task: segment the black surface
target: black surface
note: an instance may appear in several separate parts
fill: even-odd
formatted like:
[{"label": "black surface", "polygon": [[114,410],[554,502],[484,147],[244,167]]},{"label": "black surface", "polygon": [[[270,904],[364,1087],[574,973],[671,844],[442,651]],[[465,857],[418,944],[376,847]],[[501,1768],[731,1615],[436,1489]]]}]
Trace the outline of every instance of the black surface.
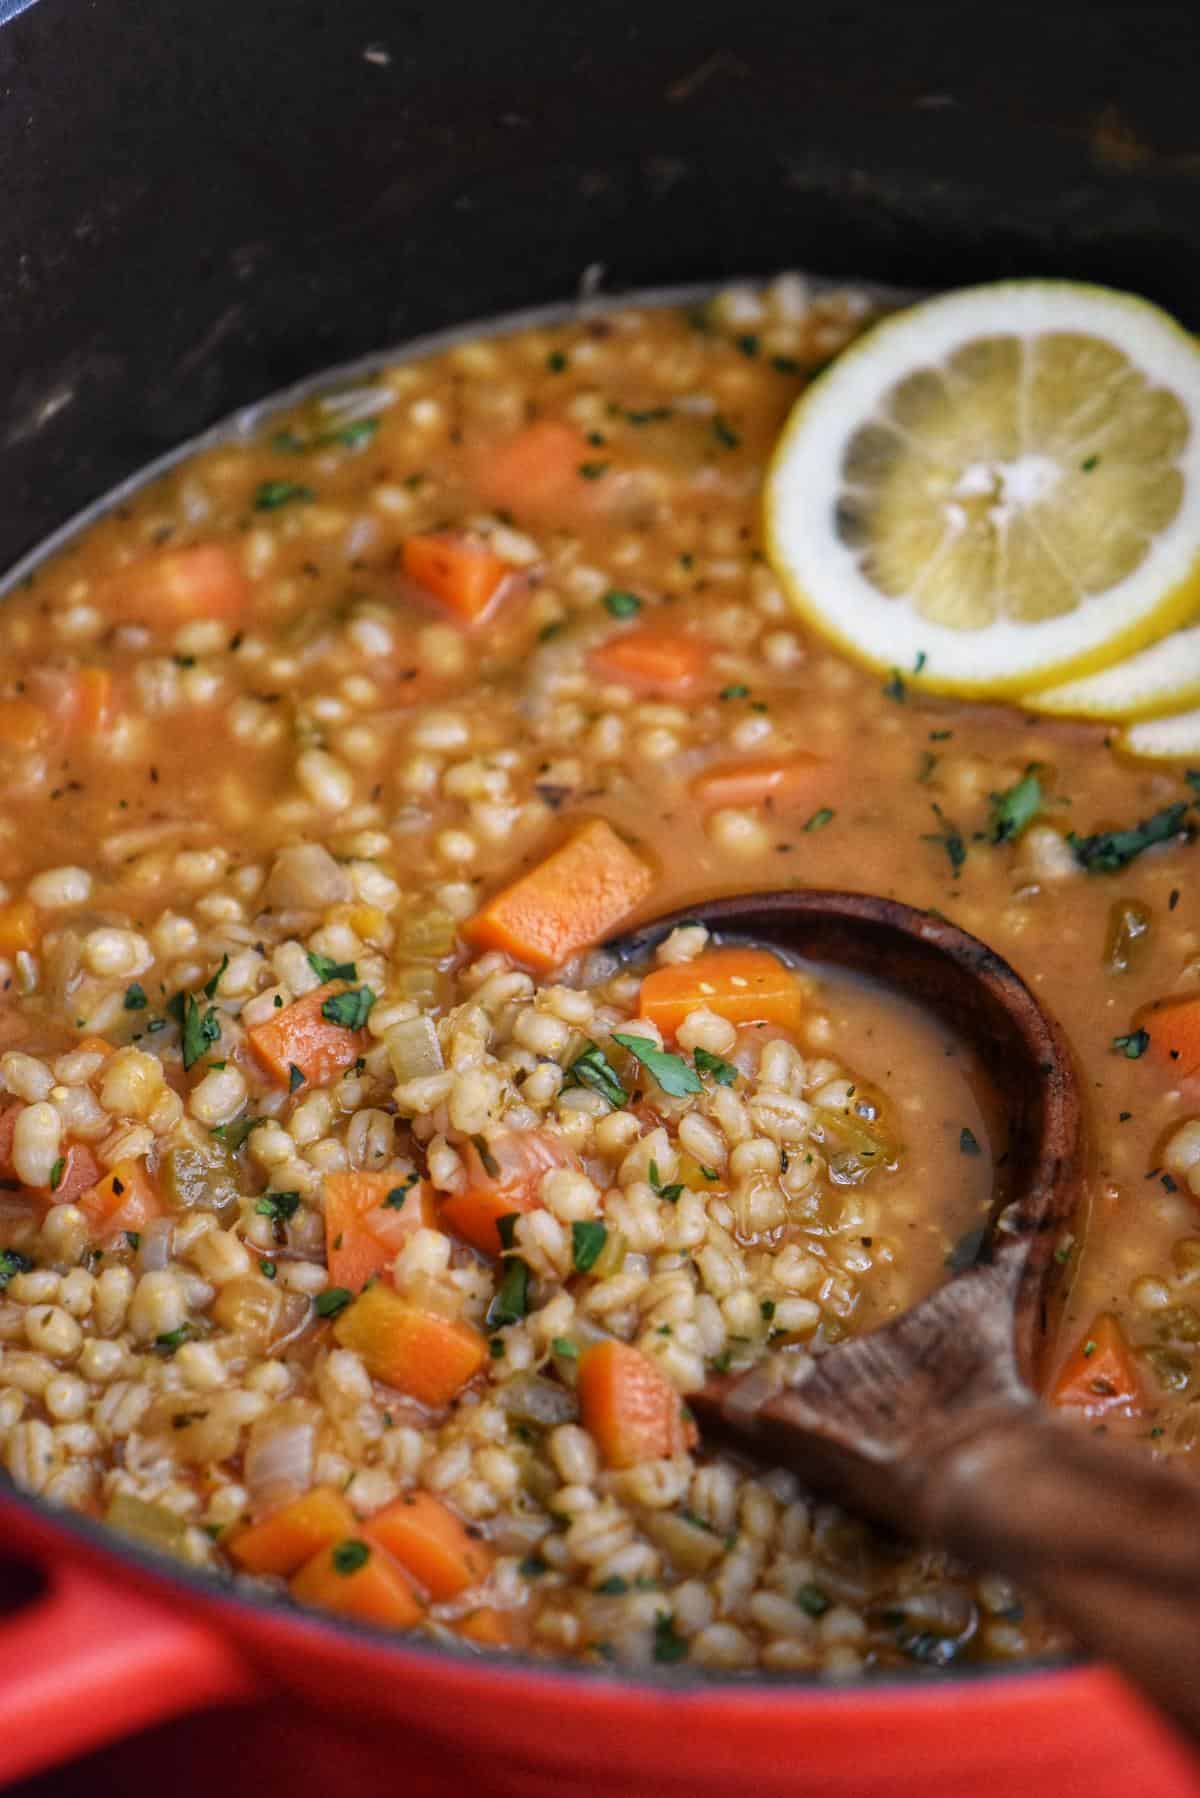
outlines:
[{"label": "black surface", "polygon": [[0,567],[121,475],[238,404],[325,364],[448,323],[572,293],[586,267],[602,262],[610,288],[801,266],[916,285],[955,283],[1002,274],[1059,271],[1135,285],[1200,323],[1200,141],[1195,126],[1200,7],[1189,5],[804,4],[804,0],[477,3],[467,0],[42,0],[0,28]]}]

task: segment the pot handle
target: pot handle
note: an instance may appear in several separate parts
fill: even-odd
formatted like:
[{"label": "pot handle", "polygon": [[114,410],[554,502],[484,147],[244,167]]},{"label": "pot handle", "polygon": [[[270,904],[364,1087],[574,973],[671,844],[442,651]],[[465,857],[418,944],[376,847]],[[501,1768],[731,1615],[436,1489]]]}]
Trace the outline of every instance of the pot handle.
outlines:
[{"label": "pot handle", "polygon": [[37,1597],[0,1622],[0,1785],[149,1725],[218,1701],[250,1697],[255,1689],[251,1671],[216,1631],[194,1617],[174,1613],[164,1605],[127,1590],[75,1561],[61,1560],[45,1569],[47,1585]]}]

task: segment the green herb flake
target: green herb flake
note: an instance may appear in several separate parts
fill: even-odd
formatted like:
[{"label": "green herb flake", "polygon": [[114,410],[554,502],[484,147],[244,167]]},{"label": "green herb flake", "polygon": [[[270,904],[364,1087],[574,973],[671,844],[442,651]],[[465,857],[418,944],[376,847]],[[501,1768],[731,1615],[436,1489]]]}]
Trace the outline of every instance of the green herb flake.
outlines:
[{"label": "green herb flake", "polygon": [[656,1196],[668,1203],[676,1203],[685,1189],[683,1182],[662,1183],[657,1162],[652,1158],[649,1162],[647,1171],[649,1183]]},{"label": "green herb flake", "polygon": [[1124,1055],[1127,1059],[1136,1060],[1142,1057],[1150,1045],[1150,1033],[1142,1027],[1130,1033],[1116,1036],[1112,1040],[1111,1047],[1113,1051]]},{"label": "green herb flake", "polygon": [[539,1578],[550,1571],[550,1565],[539,1555],[534,1552],[520,1560],[517,1571],[525,1578]]},{"label": "green herb flake", "polygon": [[884,696],[898,703],[907,703],[907,687],[904,679],[899,669],[893,667],[890,672],[890,677],[881,690]]},{"label": "green herb flake", "polygon": [[1017,841],[1042,809],[1044,800],[1043,792],[1035,763],[1026,770],[1022,778],[1003,792],[989,794],[991,809],[987,827],[987,839],[994,844]]},{"label": "green herb flake", "polygon": [[315,1310],[318,1316],[325,1318],[334,1318],[349,1306],[354,1296],[349,1290],[343,1287],[329,1287],[317,1295],[315,1301]]},{"label": "green herb flake", "polygon": [[776,1310],[776,1302],[767,1298],[760,1301],[760,1314],[763,1320],[770,1323],[774,1318]]},{"label": "green herb flake", "polygon": [[660,1612],[656,1616],[654,1630],[654,1660],[660,1664],[676,1664],[688,1656],[688,1641],[676,1631],[673,1616],[668,1612]]},{"label": "green herb flake", "polygon": [[572,1222],[571,1230],[572,1238],[573,1265],[576,1272],[586,1273],[594,1266],[604,1247],[608,1234],[606,1226],[598,1220],[577,1220]]},{"label": "green herb flake", "polygon": [[760,346],[760,339],[755,334],[742,334],[735,339],[736,345],[740,352],[749,358],[755,357],[759,354]]},{"label": "green herb flake", "polygon": [[551,1350],[553,1354],[562,1358],[571,1360],[578,1359],[579,1349],[576,1343],[569,1338],[561,1337],[554,1337],[551,1343]]},{"label": "green herb flake", "polygon": [[737,449],[741,443],[741,438],[726,418],[718,412],[712,419],[712,431],[718,442],[725,448],[732,450]]},{"label": "green herb flake", "polygon": [[331,958],[310,950],[305,952],[310,966],[322,984],[334,981],[355,981],[357,977],[357,968],[355,962],[337,962]]},{"label": "green herb flake", "polygon": [[[178,1018],[181,1007],[182,1013],[181,1051],[184,1070],[189,1070],[220,1037],[221,1027],[219,1014],[213,1006],[203,1010],[194,995],[176,995],[168,1008]],[[180,1007],[176,1007],[176,1001],[180,1001]]]},{"label": "green herb flake", "polygon": [[205,984],[203,990],[206,997],[210,999],[214,998],[221,978],[229,965],[229,954],[225,953],[218,968]]},{"label": "green herb flake", "polygon": [[1090,1339],[1084,1343],[1082,1352],[1085,1358],[1091,1358],[1095,1353],[1098,1345],[1095,1341]]},{"label": "green herb flake", "polygon": [[293,1063],[289,1063],[288,1087],[289,1093],[295,1093],[306,1081],[306,1077],[301,1069]]},{"label": "green herb flake", "polygon": [[359,1539],[349,1538],[335,1545],[331,1552],[332,1565],[338,1574],[347,1576],[361,1569],[369,1560],[371,1551],[367,1543]]},{"label": "green herb flake", "polygon": [[610,1575],[593,1589],[598,1595],[609,1596],[623,1596],[628,1593],[630,1589],[629,1582],[620,1575]]},{"label": "green herb flake", "polygon": [[50,1191],[57,1191],[62,1182],[66,1169],[66,1158],[61,1156],[54,1161],[51,1169],[49,1183]]},{"label": "green herb flake", "polygon": [[697,1072],[702,1075],[707,1074],[721,1086],[732,1087],[738,1078],[738,1068],[718,1055],[699,1047],[695,1050],[693,1059]]},{"label": "green herb flake", "polygon": [[565,627],[565,621],[557,619],[542,626],[537,633],[537,642],[542,643],[549,642],[561,634]]},{"label": "green herb flake", "polygon": [[139,1011],[146,1008],[148,1001],[144,990],[140,983],[133,982],[125,990],[123,1001],[124,1009],[128,1011]]},{"label": "green herb flake", "polygon": [[170,1358],[192,1335],[192,1325],[185,1323],[173,1331],[162,1333],[155,1337],[152,1350],[164,1358]]},{"label": "green herb flake", "polygon": [[314,490],[306,485],[286,479],[272,479],[261,483],[256,490],[253,501],[254,510],[270,512],[290,503],[313,501],[316,497]]},{"label": "green herb flake", "polygon": [[960,1154],[976,1157],[980,1156],[982,1152],[979,1142],[972,1130],[965,1125],[960,1129],[959,1146]]},{"label": "green herb flake", "polygon": [[260,1271],[265,1278],[272,1281],[276,1278],[277,1272],[277,1268],[275,1263],[268,1259],[260,1259],[259,1264]]},{"label": "green herb flake", "polygon": [[923,834],[921,840],[936,844],[943,848],[950,863],[952,874],[956,878],[961,871],[966,859],[966,846],[959,828],[945,817],[941,807],[935,803],[932,809],[941,826],[939,832]]},{"label": "green herb flake", "polygon": [[33,1260],[19,1251],[9,1248],[0,1251],[0,1291],[4,1290],[12,1278],[19,1273],[32,1271],[35,1265]]},{"label": "green herb flake", "polygon": [[669,404],[641,409],[626,409],[624,415],[628,422],[636,427],[641,427],[668,419],[673,416],[673,409]]},{"label": "green herb flake", "polygon": [[700,1165],[700,1173],[705,1180],[712,1182],[718,1181],[719,1177],[718,1171],[704,1165]]},{"label": "green herb flake", "polygon": [[247,1116],[223,1125],[214,1126],[210,1132],[213,1137],[224,1143],[235,1152],[243,1146],[252,1130],[266,1120],[255,1116]]},{"label": "green herb flake", "polygon": [[770,363],[773,370],[782,375],[790,377],[798,377],[802,372],[802,364],[794,358],[782,355],[771,356]]},{"label": "green herb flake", "polygon": [[609,464],[603,461],[588,461],[581,463],[578,467],[578,473],[585,480],[593,481],[602,478],[608,470]]},{"label": "green herb flake", "polygon": [[496,1219],[496,1230],[503,1250],[507,1252],[513,1250],[516,1245],[515,1231],[522,1213],[514,1211],[502,1215]]},{"label": "green herb flake", "polygon": [[332,996],[324,1001],[321,1008],[321,1016],[330,1022],[352,1031],[361,1030],[365,1025],[376,999],[375,992],[368,986],[364,985],[350,991]]},{"label": "green herb flake", "polygon": [[680,1056],[657,1049],[649,1040],[629,1034],[613,1033],[612,1040],[628,1051],[647,1071],[662,1090],[670,1096],[679,1097],[701,1092],[704,1088],[699,1076]]},{"label": "green herb flake", "polygon": [[285,1222],[293,1217],[300,1204],[300,1193],[296,1191],[269,1191],[256,1202],[255,1211],[257,1215],[265,1216],[275,1222]]},{"label": "green herb flake", "polygon": [[383,1200],[383,1208],[399,1210],[403,1208],[410,1192],[418,1183],[418,1176],[414,1174],[407,1177],[404,1182],[390,1189]]},{"label": "green herb flake", "polygon": [[633,617],[642,609],[642,600],[635,594],[625,589],[609,589],[604,595],[602,602],[608,612],[615,618],[622,619]]},{"label": "green herb flake", "polygon": [[735,683],[725,686],[719,693],[720,700],[725,701],[749,697],[750,688],[742,683]]},{"label": "green herb flake", "polygon": [[568,357],[562,350],[553,350],[546,356],[546,367],[549,372],[557,374],[564,372],[568,366]]},{"label": "green herb flake", "polygon": [[1099,464],[1101,457],[1097,454],[1091,454],[1082,461],[1080,465],[1081,472],[1088,473],[1092,472]]},{"label": "green herb flake", "polygon": [[488,1340],[489,1354],[492,1359],[499,1359],[504,1357],[506,1353],[506,1346],[504,1340],[498,1336],[491,1336]]},{"label": "green herb flake", "polygon": [[1184,817],[1191,803],[1185,800],[1170,805],[1128,829],[1098,833],[1082,838],[1070,832],[1066,839],[1080,865],[1089,873],[1106,873],[1118,871],[1148,848],[1170,840],[1185,831]]},{"label": "green herb flake", "polygon": [[828,807],[822,807],[812,814],[802,827],[804,833],[810,833],[821,830],[831,822],[835,816],[834,810]]},{"label": "green herb flake", "polygon": [[124,1237],[127,1244],[130,1249],[135,1252],[140,1248],[141,1235],[140,1231],[128,1230],[123,1232]]},{"label": "green herb flake", "polygon": [[510,1257],[505,1263],[503,1277],[485,1316],[489,1329],[495,1330],[521,1321],[527,1315],[529,1302],[530,1271],[526,1263],[518,1257]]},{"label": "green herb flake", "polygon": [[811,1618],[821,1618],[831,1607],[831,1600],[819,1586],[811,1582],[806,1582],[799,1587],[795,1595],[795,1603]]},{"label": "green herb flake", "polygon": [[598,1093],[615,1108],[625,1106],[628,1096],[615,1071],[597,1044],[590,1042],[567,1070],[567,1083],[582,1086]]}]

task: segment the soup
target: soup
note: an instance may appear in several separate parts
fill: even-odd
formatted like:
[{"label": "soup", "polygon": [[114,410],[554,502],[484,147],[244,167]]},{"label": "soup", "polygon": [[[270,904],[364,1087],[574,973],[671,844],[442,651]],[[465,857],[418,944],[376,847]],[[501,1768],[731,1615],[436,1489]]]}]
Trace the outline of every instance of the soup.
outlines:
[{"label": "soup", "polygon": [[709,1373],[821,1349],[904,1308],[973,1253],[1004,1144],[963,1048],[899,999],[683,925],[632,967],[599,947],[630,924],[723,893],[792,886],[854,887],[941,911],[1010,959],[1067,1029],[1093,1093],[1094,1161],[1082,1215],[1059,1249],[1064,1291],[1043,1371],[1048,1398],[1163,1455],[1192,1452],[1200,1128],[1190,1064],[1155,1051],[1151,1007],[1195,983],[1188,781],[1119,762],[1096,729],[933,699],[863,672],[802,632],[761,555],[756,507],[764,460],[798,391],[870,318],[866,299],[785,279],[693,309],[634,307],[474,340],[349,381],[176,464],[22,578],[0,614],[4,867],[0,1033],[0,1440],[13,1479],[187,1561],[340,1613],[493,1652],[846,1676],[881,1666],[1021,1658],[1061,1647],[1060,1633],[1004,1583],[873,1532],[783,1474],[703,1451],[685,1404]]}]

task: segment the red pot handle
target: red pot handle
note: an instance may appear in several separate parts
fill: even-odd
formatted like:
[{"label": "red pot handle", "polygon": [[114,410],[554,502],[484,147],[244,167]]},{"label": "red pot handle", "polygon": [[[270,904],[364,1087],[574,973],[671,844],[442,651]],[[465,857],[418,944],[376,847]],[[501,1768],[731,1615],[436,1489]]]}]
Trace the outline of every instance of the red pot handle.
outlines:
[{"label": "red pot handle", "polygon": [[47,1586],[37,1598],[0,1622],[0,1784],[156,1722],[214,1702],[250,1696],[254,1688],[248,1668],[216,1632],[191,1616],[173,1614],[165,1605],[120,1588],[114,1581],[65,1558],[46,1568]]}]

